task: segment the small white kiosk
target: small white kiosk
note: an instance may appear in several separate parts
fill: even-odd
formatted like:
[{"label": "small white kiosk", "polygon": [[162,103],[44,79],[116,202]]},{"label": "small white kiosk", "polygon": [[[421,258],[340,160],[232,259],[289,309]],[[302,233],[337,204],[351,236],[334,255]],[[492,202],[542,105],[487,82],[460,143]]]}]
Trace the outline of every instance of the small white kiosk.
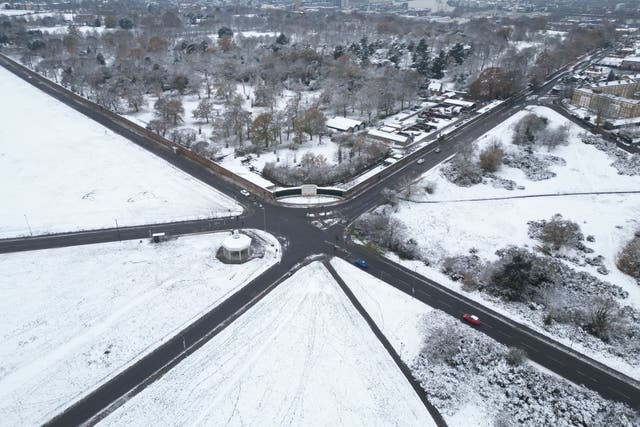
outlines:
[{"label": "small white kiosk", "polygon": [[241,233],[237,230],[234,230],[231,235],[222,242],[221,253],[222,257],[228,262],[239,263],[245,262],[251,254],[251,245],[252,241],[251,237]]}]

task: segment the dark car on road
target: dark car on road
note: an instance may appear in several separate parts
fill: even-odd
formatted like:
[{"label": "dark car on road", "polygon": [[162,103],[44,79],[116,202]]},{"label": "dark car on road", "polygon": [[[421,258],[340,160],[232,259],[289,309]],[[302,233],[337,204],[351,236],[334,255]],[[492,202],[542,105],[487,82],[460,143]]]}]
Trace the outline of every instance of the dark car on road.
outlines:
[{"label": "dark car on road", "polygon": [[363,269],[367,269],[368,268],[368,264],[367,262],[363,260],[358,258],[359,259],[355,259],[354,264],[359,267]]}]

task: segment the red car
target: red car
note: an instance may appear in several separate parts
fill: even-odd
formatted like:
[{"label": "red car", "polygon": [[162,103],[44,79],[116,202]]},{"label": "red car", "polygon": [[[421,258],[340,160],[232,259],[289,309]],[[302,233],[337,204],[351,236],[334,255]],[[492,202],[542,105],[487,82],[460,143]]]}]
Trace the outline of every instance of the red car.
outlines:
[{"label": "red car", "polygon": [[464,320],[473,325],[474,325],[478,326],[482,324],[477,316],[466,313],[462,316]]}]

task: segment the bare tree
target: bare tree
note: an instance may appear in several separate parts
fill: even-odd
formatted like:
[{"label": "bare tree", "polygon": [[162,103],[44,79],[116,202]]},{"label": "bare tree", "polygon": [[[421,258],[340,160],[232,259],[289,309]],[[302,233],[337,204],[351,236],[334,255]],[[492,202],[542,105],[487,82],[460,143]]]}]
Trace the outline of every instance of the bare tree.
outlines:
[{"label": "bare tree", "polygon": [[584,238],[583,237],[578,224],[569,220],[564,220],[560,214],[555,214],[542,228],[540,238],[546,245],[551,245],[552,249],[557,250],[561,249],[563,247],[573,247]]},{"label": "bare tree", "polygon": [[198,106],[193,110],[192,115],[195,119],[201,120],[205,120],[206,123],[209,123],[209,119],[211,118],[213,111],[213,106],[211,102],[207,99],[202,99],[198,104]]},{"label": "bare tree", "polygon": [[268,113],[262,113],[255,117],[251,124],[250,131],[252,141],[256,144],[262,145],[264,148],[268,148],[270,146],[273,139],[273,118],[272,114]]},{"label": "bare tree", "polygon": [[181,100],[176,98],[160,97],[153,106],[156,110],[156,114],[163,118],[167,122],[171,123],[175,126],[179,123],[183,121],[184,109]]}]

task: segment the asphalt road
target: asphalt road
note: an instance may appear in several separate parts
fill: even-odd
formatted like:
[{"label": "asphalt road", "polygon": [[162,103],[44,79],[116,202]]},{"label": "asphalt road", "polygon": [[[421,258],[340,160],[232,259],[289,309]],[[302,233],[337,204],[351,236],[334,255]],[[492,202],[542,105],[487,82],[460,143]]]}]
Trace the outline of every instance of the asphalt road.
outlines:
[{"label": "asphalt road", "polygon": [[460,320],[464,313],[477,314],[482,321],[482,325],[475,328],[506,346],[516,346],[525,350],[530,359],[571,381],[597,391],[606,398],[624,402],[635,408],[640,408],[640,390],[637,386],[631,385],[623,375],[612,375],[604,365],[579,355],[566,346],[559,344],[523,325],[515,322],[486,307],[408,269],[384,258],[374,256],[363,247],[351,246],[337,252],[349,261],[355,257],[366,259],[369,265],[368,273],[390,284],[396,288],[432,307],[442,310]]},{"label": "asphalt road", "polygon": [[[277,284],[278,280],[307,257],[314,254],[350,254],[366,258],[371,266],[369,272],[430,305],[459,318],[464,311],[480,315],[484,324],[478,329],[505,345],[516,345],[525,349],[532,360],[577,383],[582,383],[605,396],[638,407],[640,394],[637,383],[621,375],[615,375],[605,367],[543,337],[524,326],[511,321],[477,303],[455,294],[443,287],[360,247],[342,242],[346,224],[382,202],[381,193],[385,188],[398,188],[408,179],[415,178],[458,152],[461,146],[470,143],[527,104],[527,97],[534,92],[528,91],[507,101],[479,119],[457,129],[439,144],[441,151],[436,153],[433,146],[423,149],[420,156],[426,161],[419,166],[415,160],[405,160],[403,168],[391,176],[372,182],[367,189],[351,199],[334,206],[305,209],[286,207],[238,195],[240,188],[228,179],[214,174],[204,167],[182,156],[174,154],[144,136],[113,122],[101,113],[69,99],[52,84],[5,61],[0,57],[0,64],[62,102],[81,112],[243,204],[246,211],[238,218],[178,222],[13,239],[0,240],[0,252],[31,250],[131,239],[147,238],[153,231],[176,235],[247,227],[265,229],[287,241],[281,263],[273,267],[170,341],[143,359],[51,421],[50,425],[74,425],[91,420],[127,396],[138,392],[212,337]],[[307,214],[316,214],[331,210],[330,216],[339,218],[342,222],[323,230],[311,224]],[[563,76],[560,74],[537,90],[537,94],[544,94]]]}]

